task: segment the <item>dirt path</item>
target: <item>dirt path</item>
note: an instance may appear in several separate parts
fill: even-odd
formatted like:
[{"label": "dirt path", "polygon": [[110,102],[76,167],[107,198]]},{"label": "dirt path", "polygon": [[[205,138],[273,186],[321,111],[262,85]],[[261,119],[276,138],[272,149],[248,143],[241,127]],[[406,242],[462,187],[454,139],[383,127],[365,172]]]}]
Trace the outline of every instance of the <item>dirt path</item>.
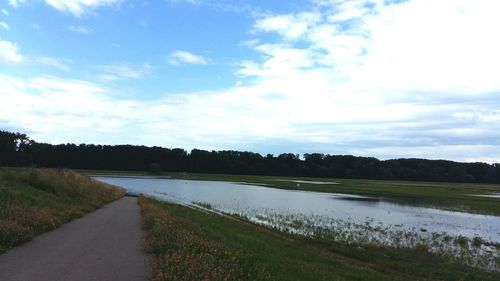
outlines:
[{"label": "dirt path", "polygon": [[146,280],[149,275],[147,261],[147,257],[142,248],[142,232],[140,224],[140,210],[135,197],[125,197],[99,209],[94,212],[67,224],[54,231],[43,234],[26,244],[15,248],[0,256],[0,280],[5,281],[15,280],[24,281],[64,281],[94,280],[98,281],[125,280]]}]

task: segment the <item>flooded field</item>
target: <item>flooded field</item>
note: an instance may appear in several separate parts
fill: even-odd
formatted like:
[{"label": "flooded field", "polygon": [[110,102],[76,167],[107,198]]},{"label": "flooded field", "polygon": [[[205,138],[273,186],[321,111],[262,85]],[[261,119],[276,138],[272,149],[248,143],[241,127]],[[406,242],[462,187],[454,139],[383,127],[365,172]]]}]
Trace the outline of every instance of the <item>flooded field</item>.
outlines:
[{"label": "flooded field", "polygon": [[498,261],[500,237],[500,217],[448,211],[390,203],[374,198],[355,195],[286,190],[246,184],[239,184],[227,182],[181,180],[140,177],[93,177],[99,180],[126,188],[131,193],[143,194],[172,202],[188,205],[194,205],[215,211],[239,216],[255,222],[285,231],[319,238],[348,243],[376,244],[394,247],[420,247],[461,260],[472,265],[491,268],[498,268]]}]

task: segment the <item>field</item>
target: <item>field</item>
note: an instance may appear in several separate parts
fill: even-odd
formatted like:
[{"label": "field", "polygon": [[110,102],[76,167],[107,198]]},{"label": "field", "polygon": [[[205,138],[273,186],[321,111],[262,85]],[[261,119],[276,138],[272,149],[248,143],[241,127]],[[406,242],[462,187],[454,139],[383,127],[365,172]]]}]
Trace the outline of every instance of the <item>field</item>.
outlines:
[{"label": "field", "polygon": [[236,217],[221,216],[182,206],[165,203],[142,197],[138,200],[142,208],[142,214],[147,235],[146,248],[153,257],[153,280],[499,280],[500,276],[498,272],[486,271],[463,266],[429,253],[424,249],[397,249],[365,245],[350,245],[286,234],[249,223]]},{"label": "field", "polygon": [[124,190],[92,180],[87,177],[71,171],[62,169],[34,169],[0,168],[0,254],[13,247],[28,241],[38,234],[55,229],[62,224],[84,215],[124,195]]},{"label": "field", "polygon": [[[309,237],[284,232],[252,223],[243,217],[217,214],[206,211],[212,206],[200,204],[200,208],[194,208],[162,202],[141,196],[139,200],[146,237],[145,249],[152,256],[153,280],[500,280],[500,272],[479,269],[467,266],[459,259],[431,253],[425,245],[408,247],[387,247],[372,243],[351,242],[345,243],[332,239],[328,235]],[[83,175],[65,169],[26,169],[0,168],[0,253],[22,243],[43,232],[52,230],[64,223],[81,216],[124,195],[124,190],[94,181]],[[457,210],[472,210],[478,213],[499,214],[498,199],[471,196],[468,194],[485,194],[499,191],[499,186],[466,184],[380,181],[333,179],[315,179],[255,176],[173,173],[164,173],[160,176],[197,180],[218,180],[261,184],[277,188],[370,195],[409,204],[437,206],[441,208]],[[101,174],[130,175],[135,173],[123,172],[84,171],[88,174]],[[321,185],[301,182],[297,185],[297,181],[333,181],[339,184]]]},{"label": "field", "polygon": [[[437,208],[442,209],[500,216],[500,206],[499,199],[475,196],[470,195],[484,195],[500,192],[500,185],[484,184],[448,183],[428,182],[394,181],[351,179],[311,178],[285,177],[241,175],[184,173],[161,173],[156,176],[166,176],[180,179],[239,182],[260,184],[276,188],[336,193],[345,193],[371,196],[397,203]],[[140,175],[149,175],[148,173],[142,172],[93,171],[81,171],[87,174]],[[295,180],[306,181],[332,181],[339,184],[322,185],[307,183],[296,183]]]}]

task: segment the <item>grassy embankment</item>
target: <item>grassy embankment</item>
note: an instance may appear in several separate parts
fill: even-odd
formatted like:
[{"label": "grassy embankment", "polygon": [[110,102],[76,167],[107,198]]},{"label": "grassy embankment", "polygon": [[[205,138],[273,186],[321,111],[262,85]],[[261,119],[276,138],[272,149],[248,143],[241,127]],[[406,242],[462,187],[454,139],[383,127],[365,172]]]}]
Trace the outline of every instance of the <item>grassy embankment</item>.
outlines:
[{"label": "grassy embankment", "polygon": [[[300,190],[337,193],[344,193],[371,196],[401,204],[416,205],[458,211],[464,211],[481,214],[500,215],[500,199],[475,196],[471,194],[484,195],[494,193],[500,193],[500,185],[486,184],[451,183],[429,182],[399,181],[366,180],[350,179],[312,178],[284,177],[239,175],[183,173],[162,173],[158,176],[168,176],[173,178],[195,180],[226,181],[262,184],[270,187],[294,190]],[[145,172],[101,171],[82,171],[89,174],[134,175],[149,175]],[[339,184],[320,184],[302,183],[298,185],[292,180],[304,180],[334,182]]]},{"label": "grassy embankment", "polygon": [[285,234],[252,224],[233,217],[224,217],[178,205],[171,204],[141,197],[139,201],[142,208],[142,214],[147,235],[146,248],[153,257],[153,280],[342,280],[499,280],[500,273],[476,269],[452,263],[435,255],[429,254],[426,250],[382,248],[374,246],[346,245]]},{"label": "grassy embankment", "polygon": [[0,168],[0,254],[13,247],[28,241],[38,234],[55,229],[62,224],[70,221],[123,196],[125,192],[119,188],[94,181],[87,177],[68,170]]}]

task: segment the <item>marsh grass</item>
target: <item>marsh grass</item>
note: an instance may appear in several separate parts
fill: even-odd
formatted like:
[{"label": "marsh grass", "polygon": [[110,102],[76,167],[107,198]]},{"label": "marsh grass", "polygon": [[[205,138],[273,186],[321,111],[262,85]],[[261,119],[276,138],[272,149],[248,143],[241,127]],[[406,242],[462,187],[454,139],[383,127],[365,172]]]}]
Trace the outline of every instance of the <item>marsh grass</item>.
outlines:
[{"label": "marsh grass", "polygon": [[62,224],[82,216],[91,211],[123,196],[124,191],[120,188],[98,182],[87,177],[66,169],[32,169],[0,168],[0,253],[28,241],[38,234],[55,229]]},{"label": "marsh grass", "polygon": [[[147,235],[147,249],[153,256],[153,280],[316,280],[478,280],[499,280],[500,274],[496,272],[477,269],[458,263],[441,256],[430,253],[428,245],[420,244],[414,248],[403,247],[399,248],[378,246],[374,244],[347,243],[326,239],[283,232],[276,228],[265,227],[249,222],[245,215],[233,216],[221,216],[202,209],[167,203],[141,197],[139,201],[142,208],[142,214]],[[296,221],[291,223],[301,226],[303,222]],[[454,239],[450,236],[449,241],[453,243]]]},{"label": "marsh grass", "polygon": [[[249,209],[227,212],[215,206],[211,206],[210,211],[220,212],[229,215],[282,232],[317,239],[328,242],[342,243],[347,245],[358,246],[390,247],[396,249],[413,249],[428,252],[444,258],[448,261],[489,270],[500,270],[499,258],[500,252],[500,245],[486,241],[479,237],[468,237],[460,235],[451,235],[444,232],[440,233],[428,231],[427,229],[406,229],[396,225],[386,225],[374,223],[373,219],[368,219],[363,222],[358,222],[333,218],[327,216],[277,212],[271,209]],[[202,206],[206,204],[199,202],[195,205]]]},{"label": "marsh grass", "polygon": [[212,204],[204,202],[192,202],[193,205],[200,207],[203,209],[210,210],[214,209],[214,206],[213,208]]}]

